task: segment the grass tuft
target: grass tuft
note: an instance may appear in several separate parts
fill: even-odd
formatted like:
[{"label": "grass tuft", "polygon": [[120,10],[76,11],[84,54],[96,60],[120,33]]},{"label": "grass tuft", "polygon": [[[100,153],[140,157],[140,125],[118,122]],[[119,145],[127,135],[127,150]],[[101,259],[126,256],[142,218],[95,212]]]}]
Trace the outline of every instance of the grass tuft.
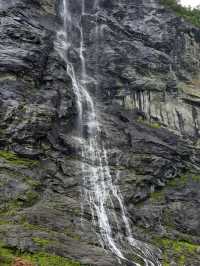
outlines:
[{"label": "grass tuft", "polygon": [[9,163],[15,165],[20,165],[30,167],[38,164],[38,161],[34,160],[31,160],[26,158],[22,158],[18,156],[14,153],[9,151],[1,150],[0,151],[0,158],[4,159],[5,160]]}]

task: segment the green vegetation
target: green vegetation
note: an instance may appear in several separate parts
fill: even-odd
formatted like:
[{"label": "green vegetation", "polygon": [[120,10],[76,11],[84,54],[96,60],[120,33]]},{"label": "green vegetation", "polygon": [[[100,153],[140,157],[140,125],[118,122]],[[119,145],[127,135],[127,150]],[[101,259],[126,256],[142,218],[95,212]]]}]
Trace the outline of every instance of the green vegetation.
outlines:
[{"label": "green vegetation", "polygon": [[18,156],[14,153],[9,151],[1,150],[0,151],[0,158],[4,159],[5,160],[9,163],[15,165],[21,165],[29,167],[31,167],[38,164],[38,161],[34,160],[31,160],[26,158],[22,158]]},{"label": "green vegetation", "polygon": [[36,191],[29,191],[25,194],[25,198],[22,200],[24,201],[24,205],[28,206],[32,206],[33,205],[35,201],[37,201],[39,195],[38,194]]},{"label": "green vegetation", "polygon": [[33,237],[32,239],[35,243],[41,247],[45,247],[51,244],[55,243],[55,241],[51,240],[38,237]]},{"label": "green vegetation", "polygon": [[154,202],[160,202],[165,199],[165,194],[164,190],[160,190],[162,191],[156,191],[152,193],[151,192],[150,199],[153,203]]},{"label": "green vegetation", "polygon": [[158,238],[154,240],[154,244],[161,248],[163,251],[163,265],[166,266],[170,265],[170,263],[172,260],[172,259],[178,264],[176,265],[182,266],[186,265],[187,260],[190,259],[191,259],[191,257],[195,255],[200,247],[199,245],[193,244],[183,241],[174,240],[166,238]]},{"label": "green vegetation", "polygon": [[25,215],[21,215],[21,220],[20,218],[19,224],[25,229],[35,231],[41,231],[49,233],[49,235],[52,233],[56,232],[49,229],[50,228],[41,225],[35,224],[30,224],[28,221],[26,216]]},{"label": "green vegetation", "polygon": [[200,175],[192,175],[192,180],[196,182],[200,182]]},{"label": "green vegetation", "polygon": [[173,187],[176,188],[185,186],[188,182],[190,178],[190,174],[189,173],[175,178],[173,180],[169,181],[168,185],[169,187]]},{"label": "green vegetation", "polygon": [[2,207],[1,205],[0,212],[1,217],[13,216],[16,215],[20,208],[21,209],[23,205],[23,202],[18,200],[12,200],[8,202],[6,202]]},{"label": "green vegetation", "polygon": [[195,182],[200,182],[200,176],[198,175],[197,175],[190,173],[185,173],[187,174],[177,177],[169,182],[167,185],[168,187],[172,187],[176,188],[185,186],[190,180],[194,181]]},{"label": "green vegetation", "polygon": [[200,175],[196,175],[191,173],[186,173],[186,174],[179,176],[169,181],[166,185],[166,187],[161,190],[153,192],[150,195],[150,200],[153,202],[160,202],[164,200],[165,198],[166,189],[173,188],[178,188],[183,187],[191,180],[195,182],[200,182]]},{"label": "green vegetation", "polygon": [[14,257],[11,251],[3,246],[2,242],[0,248],[0,265],[5,266],[10,266],[12,261],[13,261]]},{"label": "green vegetation", "polygon": [[137,120],[137,122],[142,123],[145,125],[150,126],[148,127],[155,128],[156,129],[161,128],[161,124],[157,122],[149,121],[141,117],[140,116]]},{"label": "green vegetation", "polygon": [[80,266],[80,263],[56,255],[50,254],[43,252],[33,253],[35,254],[21,252],[18,250],[6,247],[1,241],[0,243],[0,265],[3,266],[10,266],[13,261],[16,257],[19,257],[33,263],[33,265],[42,266],[69,266]]},{"label": "green vegetation", "polygon": [[200,9],[198,8],[190,9],[192,8],[183,7],[180,3],[179,5],[179,1],[175,0],[160,0],[163,5],[167,6],[174,11],[175,11],[176,15],[182,17],[189,22],[198,27],[200,27]]},{"label": "green vegetation", "polygon": [[20,195],[15,199],[10,200],[4,203],[0,208],[0,215],[3,217],[8,217],[16,215],[17,213],[18,212],[24,207],[32,206],[37,200],[39,196],[37,192],[35,191],[27,191],[25,194],[21,195]]}]

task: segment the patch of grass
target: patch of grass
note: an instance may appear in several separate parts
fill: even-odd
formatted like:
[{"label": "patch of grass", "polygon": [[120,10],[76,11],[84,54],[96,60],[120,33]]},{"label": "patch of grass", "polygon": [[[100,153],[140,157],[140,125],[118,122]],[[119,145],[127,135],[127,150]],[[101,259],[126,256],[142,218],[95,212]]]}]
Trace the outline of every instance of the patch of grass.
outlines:
[{"label": "patch of grass", "polygon": [[200,182],[200,175],[192,175],[192,177],[191,177],[193,181],[198,182]]},{"label": "patch of grass", "polygon": [[29,191],[25,194],[25,198],[24,202],[25,200],[25,205],[28,206],[32,206],[36,200],[37,200],[39,196],[37,192],[35,191]]},{"label": "patch of grass", "polygon": [[164,190],[160,190],[162,191],[156,191],[150,194],[150,200],[153,202],[159,202],[164,200],[165,198],[165,194]]},{"label": "patch of grass", "polygon": [[62,266],[78,266],[82,265],[78,262],[73,261],[59,256],[53,255],[46,253],[37,253],[32,255],[27,255],[21,256],[24,258],[37,265],[42,266],[53,266],[57,265]]},{"label": "patch of grass", "polygon": [[182,175],[173,179],[174,180],[169,181],[168,186],[176,188],[177,187],[183,186],[187,184],[189,180],[189,174],[184,174],[186,175]]},{"label": "patch of grass", "polygon": [[35,191],[27,191],[25,194],[21,195],[19,195],[16,199],[10,200],[6,202],[2,205],[0,207],[0,215],[4,217],[10,217],[15,215],[24,207],[32,206],[39,196],[37,192]]},{"label": "patch of grass", "polygon": [[137,122],[142,123],[145,125],[150,126],[148,127],[155,128],[156,129],[161,128],[161,124],[157,122],[149,121],[141,117],[140,116],[137,120]]},{"label": "patch of grass", "polygon": [[[56,231],[41,225],[31,224],[28,222],[26,217],[24,215],[20,221],[20,224],[26,229],[28,230],[39,231],[47,232],[49,236],[51,235],[52,237],[58,232]],[[80,235],[74,233],[74,230],[71,228],[65,227],[63,231],[64,234],[73,239],[79,241],[81,239]]]},{"label": "patch of grass", "polygon": [[33,237],[32,239],[34,242],[35,243],[41,247],[45,247],[51,244],[56,243],[56,241],[51,240],[38,237]]},{"label": "patch of grass", "polygon": [[14,249],[7,247],[4,243],[0,242],[0,265],[3,266],[10,266],[16,257],[19,257],[33,263],[33,265],[42,266],[80,266],[82,265],[78,262],[62,257],[53,254],[49,254],[44,252],[38,252],[33,254],[29,253],[24,253]]},{"label": "patch of grass", "polygon": [[37,200],[39,196],[37,192],[35,191],[28,190],[26,193],[19,195],[14,199],[9,200],[0,206],[0,215],[5,217],[8,216],[12,216],[16,215],[18,211],[19,211],[24,207],[32,206]]},{"label": "patch of grass", "polygon": [[150,126],[153,128],[157,128],[155,129],[160,128],[161,128],[161,125],[157,122],[153,122],[149,124],[151,125]]},{"label": "patch of grass", "polygon": [[41,183],[40,182],[29,177],[25,177],[27,178],[24,178],[24,182],[28,184],[30,186],[35,189],[39,187],[40,187]]},{"label": "patch of grass", "polygon": [[179,4],[177,0],[160,0],[161,4],[162,4],[168,7],[173,10],[176,14],[177,15],[184,18],[187,21],[198,27],[200,27],[200,9],[198,8],[196,8],[192,9],[188,7],[184,7],[180,4]]},{"label": "patch of grass", "polygon": [[34,160],[31,160],[26,158],[22,158],[18,156],[14,153],[9,151],[1,150],[0,151],[0,158],[1,158],[5,160],[9,163],[15,165],[20,165],[28,167],[31,167],[38,164],[38,161]]},{"label": "patch of grass", "polygon": [[3,205],[0,208],[0,215],[5,217],[6,216],[12,216],[16,215],[18,211],[22,208],[23,204],[23,202],[18,200],[14,200],[7,202]]},{"label": "patch of grass", "polygon": [[171,264],[169,263],[173,260],[178,264],[176,265],[182,266],[186,265],[187,259],[189,259],[196,254],[197,254],[197,250],[198,250],[200,246],[195,244],[187,243],[189,242],[183,241],[174,240],[167,238],[157,238],[155,239],[154,240],[154,244],[161,248],[163,251],[163,265],[167,266]]},{"label": "patch of grass", "polygon": [[81,239],[80,235],[76,234],[71,228],[65,228],[63,232],[64,234],[70,237],[75,240],[80,240]]},{"label": "patch of grass", "polygon": [[23,228],[27,229],[28,230],[37,231],[41,231],[48,232],[50,235],[50,233],[54,233],[55,232],[46,227],[39,225],[31,224],[28,222],[26,217],[24,216],[22,216],[21,221],[20,219],[19,224],[23,226]]},{"label": "patch of grass", "polygon": [[150,194],[150,200],[153,202],[159,202],[164,200],[165,199],[165,195],[166,189],[172,188],[176,189],[177,188],[183,187],[188,184],[189,181],[192,180],[196,182],[200,182],[200,175],[195,175],[189,172],[185,174],[174,178],[175,179],[170,180],[162,190],[158,191],[156,191]]},{"label": "patch of grass", "polygon": [[187,185],[187,183],[191,180],[196,182],[200,182],[200,175],[196,175],[191,173],[187,173],[185,174],[180,176],[170,181],[169,182],[167,185],[168,186],[176,188],[178,188],[178,187]]},{"label": "patch of grass", "polygon": [[11,252],[12,251],[4,247],[2,243],[1,242],[0,251],[0,265],[5,266],[10,266],[14,258],[13,253]]},{"label": "patch of grass", "polygon": [[163,210],[163,216],[162,221],[163,219],[163,224],[168,228],[174,228],[174,223],[173,214],[169,208],[167,208]]}]

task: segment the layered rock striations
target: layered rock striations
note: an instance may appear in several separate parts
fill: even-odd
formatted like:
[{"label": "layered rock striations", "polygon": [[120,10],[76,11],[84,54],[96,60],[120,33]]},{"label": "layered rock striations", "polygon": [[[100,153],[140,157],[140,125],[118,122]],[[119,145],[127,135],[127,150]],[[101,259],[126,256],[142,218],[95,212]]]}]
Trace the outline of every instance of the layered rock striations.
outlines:
[{"label": "layered rock striations", "polygon": [[[80,63],[78,52],[81,37],[79,27],[81,22],[84,30],[85,56],[88,76],[87,87],[95,101],[103,139],[108,152],[109,163],[114,182],[120,189],[129,214],[129,220],[135,238],[144,241],[162,249],[163,253],[161,260],[163,265],[175,265],[198,266],[200,259],[199,211],[200,205],[199,199],[200,183],[199,122],[200,100],[199,88],[200,52],[200,30],[186,22],[156,0],[108,0],[101,0],[97,6],[96,1],[88,0],[86,4],[86,13],[79,22],[81,6],[80,1],[70,1],[70,8],[74,13],[73,21],[74,45],[70,51],[69,57],[78,70]],[[53,253],[85,265],[113,266],[118,263],[114,257],[101,248],[95,232],[98,228],[91,228],[91,214],[89,208],[81,216],[81,190],[82,180],[80,146],[74,135],[76,129],[77,115],[76,97],[73,92],[70,78],[66,72],[66,65],[55,48],[56,34],[61,25],[59,14],[59,1],[51,0],[35,1],[21,0],[5,1],[1,0],[0,5],[0,48],[0,146],[0,243],[1,249],[18,250],[31,253]],[[0,264],[10,265],[0,250]],[[119,206],[114,206],[120,219]],[[108,206],[111,213],[113,206]]]}]

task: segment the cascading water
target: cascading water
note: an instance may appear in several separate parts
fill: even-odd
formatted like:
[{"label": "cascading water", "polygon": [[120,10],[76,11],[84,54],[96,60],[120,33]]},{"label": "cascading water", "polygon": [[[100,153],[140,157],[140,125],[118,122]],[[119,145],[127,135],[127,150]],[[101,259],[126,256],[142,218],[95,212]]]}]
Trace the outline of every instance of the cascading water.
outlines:
[{"label": "cascading water", "polygon": [[[70,9],[70,0],[62,0],[61,14],[63,21],[63,27],[57,34],[56,48],[60,55],[66,62],[67,73],[70,77],[72,81],[72,88],[76,97],[78,113],[78,128],[80,133],[79,138],[82,144],[82,175],[83,177],[82,194],[83,209],[87,204],[90,208],[93,225],[99,229],[99,238],[100,242],[104,248],[111,251],[119,260],[122,264],[131,263],[131,260],[127,259],[124,253],[123,248],[127,245],[132,247],[132,253],[141,259],[146,266],[157,266],[161,265],[152,253],[148,245],[133,238],[123,202],[122,196],[117,186],[113,184],[108,162],[107,152],[101,139],[101,130],[97,118],[97,111],[92,98],[87,89],[87,82],[89,78],[86,69],[86,62],[84,54],[85,50],[84,37],[84,29],[82,25],[81,20],[85,14],[85,0],[81,0],[81,14],[79,15],[80,23],[74,22]],[[81,62],[81,66],[78,70],[69,58],[70,49],[74,46],[72,36],[72,32],[75,27],[79,29],[80,33],[79,54],[79,58]],[[122,219],[126,232],[126,237],[123,237],[120,228],[120,223],[114,208],[114,202],[118,202],[121,212]],[[119,237],[114,237],[113,226],[114,222],[117,229]],[[108,210],[107,206],[112,207],[112,213]],[[132,263],[132,265],[140,266],[140,263]],[[96,33],[99,32],[97,27]],[[97,0],[95,4],[97,7]],[[113,221],[111,224],[111,217]]]}]

